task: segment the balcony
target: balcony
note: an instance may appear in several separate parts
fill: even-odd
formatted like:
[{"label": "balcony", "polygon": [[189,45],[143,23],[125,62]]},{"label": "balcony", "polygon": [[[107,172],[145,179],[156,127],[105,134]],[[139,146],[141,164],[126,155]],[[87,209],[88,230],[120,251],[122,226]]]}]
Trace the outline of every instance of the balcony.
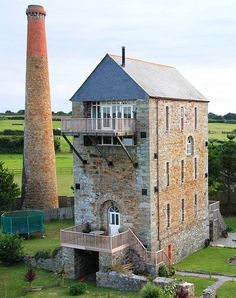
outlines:
[{"label": "balcony", "polygon": [[63,230],[62,229],[60,233],[61,239],[61,246],[63,246],[80,249],[84,250],[97,251],[108,252],[113,253],[126,247],[129,246],[130,239],[129,231],[124,232],[116,235],[109,236],[105,236],[98,233],[100,231],[95,231],[88,233],[84,233],[82,232],[84,225],[80,225],[72,227]]},{"label": "balcony", "polygon": [[80,134],[93,135],[97,135],[120,136],[134,136],[136,129],[136,119],[130,118],[71,118],[69,119],[63,119],[62,121],[61,128],[62,134],[69,135],[76,135]]},{"label": "balcony", "polygon": [[147,250],[142,243],[134,233],[131,229],[119,234],[108,236],[98,234],[102,231],[94,231],[87,233],[82,232],[84,225],[78,225],[60,231],[61,246],[84,250],[103,252],[114,253],[118,251],[122,250],[127,247],[132,247],[139,255],[143,261],[147,264],[154,265],[156,266],[161,263],[170,264],[170,261],[163,249],[155,252]]}]

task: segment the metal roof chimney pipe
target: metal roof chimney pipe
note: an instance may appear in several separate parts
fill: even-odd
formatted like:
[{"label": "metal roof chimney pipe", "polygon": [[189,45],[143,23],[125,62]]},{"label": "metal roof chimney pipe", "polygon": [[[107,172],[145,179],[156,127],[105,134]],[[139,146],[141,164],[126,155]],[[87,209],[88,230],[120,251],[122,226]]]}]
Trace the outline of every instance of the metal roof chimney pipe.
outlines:
[{"label": "metal roof chimney pipe", "polygon": [[122,65],[120,66],[125,67],[125,46],[122,46]]}]

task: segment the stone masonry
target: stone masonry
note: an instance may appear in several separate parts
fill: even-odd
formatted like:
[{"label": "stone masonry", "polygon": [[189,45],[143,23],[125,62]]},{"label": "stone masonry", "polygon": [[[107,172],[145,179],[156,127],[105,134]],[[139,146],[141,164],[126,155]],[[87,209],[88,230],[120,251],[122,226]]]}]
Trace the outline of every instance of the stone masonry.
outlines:
[{"label": "stone masonry", "polygon": [[49,77],[48,72],[48,64],[45,29],[45,12],[43,7],[38,5],[29,5],[26,12],[28,20],[27,53],[26,86],[25,115],[24,146],[24,162],[22,194],[24,208],[30,208],[39,209],[54,208],[58,208],[57,188],[54,145],[53,138],[52,121],[50,97]]},{"label": "stone masonry", "polygon": [[[74,171],[75,183],[80,183],[80,188],[75,191],[75,220],[77,224],[88,222],[96,229],[103,227],[108,231],[108,208],[113,205],[119,209],[121,216],[121,231],[131,228],[147,248],[154,251],[164,248],[171,261],[176,262],[204,245],[205,239],[209,238],[208,210],[207,167],[207,101],[194,101],[166,99],[150,99],[148,100],[136,100],[136,130],[137,146],[128,147],[129,152],[138,163],[138,168],[134,168],[121,148],[117,146],[103,146],[101,149],[108,159],[113,161],[114,166],[110,168],[93,146],[84,146],[83,136],[74,138],[74,144],[82,157],[88,161],[88,165],[82,165],[80,160],[74,154]],[[90,117],[89,103],[73,102],[73,117],[79,118]],[[194,152],[190,155],[186,154],[187,139],[190,135],[194,140]],[[165,112],[167,105],[169,109],[169,128],[166,132],[166,117]],[[166,185],[166,162],[169,162],[169,186]],[[167,202],[170,207],[170,224],[167,228]],[[181,160],[184,160],[184,178],[181,182]],[[181,129],[181,109],[184,109],[183,124],[183,129]],[[182,199],[184,199],[184,220],[182,220]],[[195,128],[194,114],[197,109],[197,123]],[[142,189],[147,189],[147,195],[142,195]],[[141,137],[141,132],[146,134],[146,137]]]}]

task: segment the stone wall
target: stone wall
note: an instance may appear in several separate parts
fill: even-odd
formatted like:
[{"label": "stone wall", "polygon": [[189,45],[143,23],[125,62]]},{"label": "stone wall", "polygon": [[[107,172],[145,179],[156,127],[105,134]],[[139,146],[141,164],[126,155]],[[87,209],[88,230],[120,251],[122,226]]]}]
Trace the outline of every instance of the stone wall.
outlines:
[{"label": "stone wall", "polygon": [[[164,248],[174,263],[202,246],[205,239],[209,238],[208,213],[208,180],[206,175],[208,171],[208,160],[207,156],[208,152],[206,144],[208,138],[207,103],[194,101],[160,100],[158,103],[158,172],[159,177],[158,181],[160,240],[160,248]],[[190,135],[193,138],[194,148],[193,154],[187,155],[186,148],[187,140]],[[169,129],[166,131],[166,107],[169,106]],[[169,228],[167,225],[167,203],[170,207],[170,223]],[[184,160],[184,174],[183,181],[181,181],[181,160]],[[169,162],[169,185],[167,185],[167,180],[166,163]],[[195,130],[194,111],[197,107],[197,127]],[[181,127],[181,107],[184,112],[183,130]],[[184,199],[184,220],[182,220],[182,199]],[[194,161],[196,157],[197,163],[196,178]],[[195,203],[195,194],[197,198]]]},{"label": "stone wall", "polygon": [[24,257],[24,262],[28,265],[37,268],[44,269],[48,271],[56,272],[57,270],[61,269],[63,265],[63,261],[62,259],[63,253],[61,248],[54,257],[46,258],[42,258],[36,259],[35,257],[27,256]]},{"label": "stone wall", "polygon": [[[115,289],[122,291],[140,291],[142,288],[147,282],[147,278],[143,276],[141,276],[135,275],[131,273],[129,274],[125,274],[119,273],[114,271],[105,273],[100,271],[96,273],[96,283],[98,287],[112,288]],[[181,287],[185,288],[188,292],[188,297],[190,298],[194,298],[194,285],[190,283],[176,282],[174,279],[170,278],[164,278],[158,277],[152,282],[158,286],[164,286],[169,285],[175,283],[177,288],[177,289]]]},{"label": "stone wall", "polygon": [[[205,239],[209,238],[208,209],[208,183],[207,174],[208,170],[207,153],[208,125],[207,118],[207,103],[196,101],[164,100],[151,99],[136,101],[137,146],[127,147],[129,152],[138,163],[138,168],[134,168],[122,149],[117,146],[99,146],[108,159],[113,161],[114,166],[110,168],[94,147],[90,146],[84,146],[82,136],[74,138],[74,144],[84,159],[88,160],[88,165],[82,165],[80,160],[74,154],[74,171],[75,183],[80,184],[80,189],[75,190],[75,220],[78,224],[90,222],[93,228],[98,229],[104,227],[109,234],[108,219],[108,208],[114,205],[119,209],[121,216],[121,230],[132,229],[147,248],[149,250],[156,251],[164,247],[172,262],[176,262],[204,245]],[[73,103],[73,117],[85,117],[88,106],[84,107],[83,103]],[[186,144],[189,136],[193,136],[194,144],[194,153],[188,157],[186,151]],[[166,186],[166,165],[169,161],[170,177],[170,185]],[[169,106],[169,128],[166,132],[166,106]],[[167,228],[167,203],[170,204],[170,226]],[[181,160],[184,160],[184,181],[181,183]],[[181,130],[181,107],[184,107],[184,126]],[[197,108],[197,126],[195,130],[194,113],[195,108]],[[184,198],[184,220],[182,220],[181,205]],[[196,157],[197,163],[196,178],[194,171],[194,161]],[[146,190],[146,195],[141,191]]]},{"label": "stone wall", "polygon": [[[135,168],[128,158],[123,150],[120,146],[100,146],[100,150],[106,155],[108,159],[113,161],[114,166],[110,168],[94,146],[84,146],[82,136],[74,138],[74,145],[83,157],[88,161],[88,165],[82,165],[80,160],[74,154],[74,171],[75,183],[80,184],[80,189],[75,190],[75,221],[79,224],[87,222],[91,223],[92,227],[97,229],[104,227],[109,233],[108,220],[108,209],[113,205],[119,209],[121,216],[121,231],[131,228],[137,233],[143,243],[149,247],[151,246],[150,224],[151,224],[150,198],[149,155],[149,135],[148,131],[149,123],[148,114],[149,106],[147,101],[136,101],[137,107],[137,146],[127,147],[130,154],[139,164],[138,168]],[[85,107],[80,103],[73,103],[73,117],[84,117]],[[147,195],[142,195],[142,189],[147,189]],[[146,133],[146,137],[141,137],[141,132]]]}]

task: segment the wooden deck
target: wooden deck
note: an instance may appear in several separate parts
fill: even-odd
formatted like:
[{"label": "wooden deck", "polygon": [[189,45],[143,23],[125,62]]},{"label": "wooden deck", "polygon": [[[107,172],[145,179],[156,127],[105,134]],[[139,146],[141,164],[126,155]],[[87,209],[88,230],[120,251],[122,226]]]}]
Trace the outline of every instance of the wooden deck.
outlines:
[{"label": "wooden deck", "polygon": [[69,119],[63,119],[61,123],[61,131],[63,134],[70,135],[86,134],[89,135],[105,135],[116,136],[114,135],[123,136],[131,136],[135,134],[136,128],[136,119],[126,118],[125,119],[117,118],[98,119],[94,118],[71,118]]},{"label": "wooden deck", "polygon": [[131,247],[139,254],[142,259],[146,264],[155,265],[162,263],[169,265],[169,260],[163,249],[156,252],[148,251],[141,242],[131,229],[119,234],[110,236],[106,236],[92,233],[82,233],[83,227],[82,225],[79,225],[69,228],[60,231],[61,239],[61,246],[69,247],[77,249],[95,251],[114,253],[127,247]]}]

